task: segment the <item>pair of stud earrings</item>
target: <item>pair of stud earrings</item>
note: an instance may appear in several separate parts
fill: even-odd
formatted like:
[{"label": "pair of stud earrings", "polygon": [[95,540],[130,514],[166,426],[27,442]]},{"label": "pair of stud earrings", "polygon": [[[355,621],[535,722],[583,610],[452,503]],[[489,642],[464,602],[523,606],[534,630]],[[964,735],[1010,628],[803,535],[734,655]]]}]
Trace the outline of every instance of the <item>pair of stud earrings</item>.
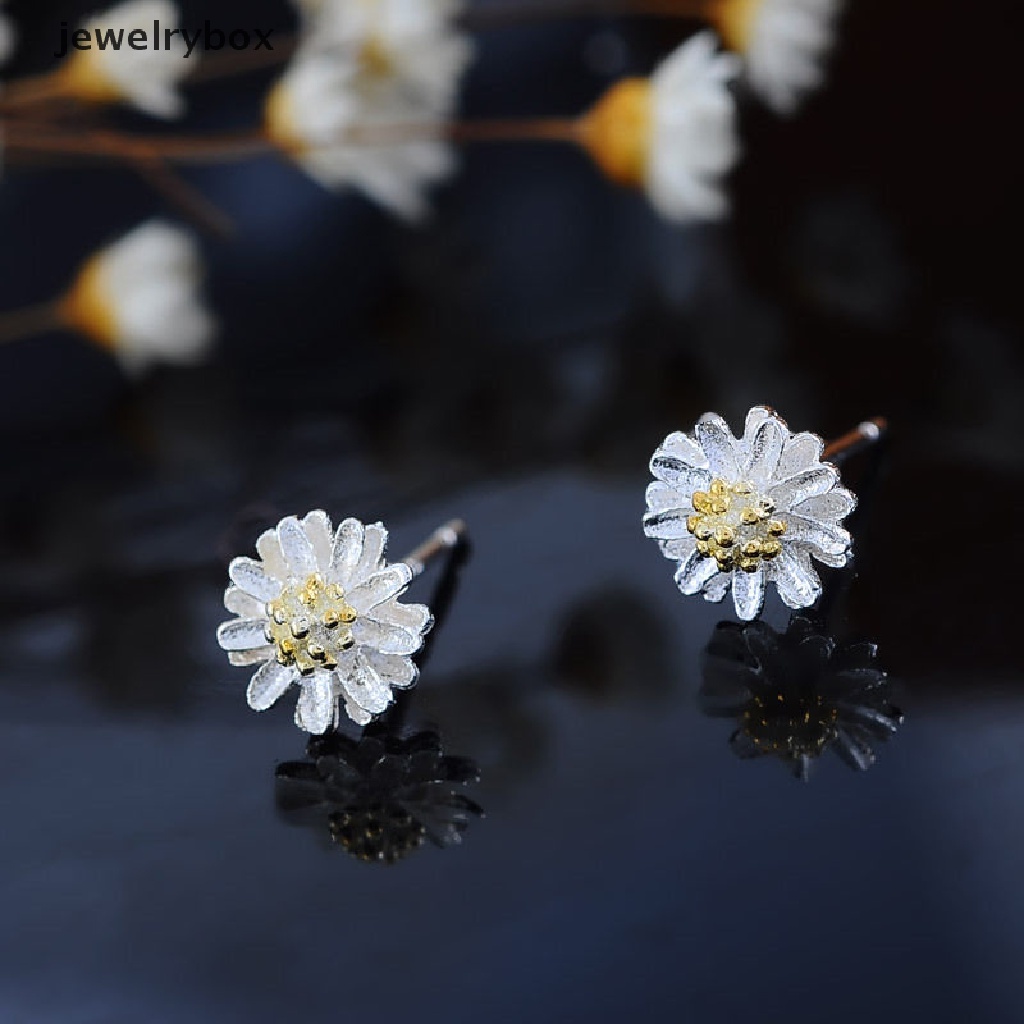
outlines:
[{"label": "pair of stud earrings", "polygon": [[[386,561],[387,529],[380,523],[366,525],[349,517],[335,529],[325,511],[313,511],[300,520],[289,516],[257,540],[258,559],[243,557],[231,561],[224,607],[236,617],[218,627],[217,638],[234,666],[258,666],[248,686],[247,701],[255,711],[267,710],[293,685],[300,687],[294,722],[305,731],[320,735],[339,723],[343,711],[361,727],[388,709],[396,691],[413,687],[419,674],[414,659],[434,621],[428,607],[398,600],[431,559],[458,546],[466,528],[460,520],[447,523],[399,563]],[[853,540],[841,523],[856,507],[855,495],[841,485],[839,471],[827,460],[883,436],[884,420],[867,421],[829,445],[813,433],[793,433],[774,411],[761,405],[749,411],[742,436],[736,438],[723,418],[711,412],[701,417],[691,435],[674,432],[656,450],[649,465],[656,480],[648,487],[644,531],[677,566],[675,580],[682,593],[719,603],[731,591],[737,615],[748,622],[761,613],[768,585],[774,583],[783,602],[796,610],[814,605],[823,588],[811,560],[836,568],[847,565]]]}]

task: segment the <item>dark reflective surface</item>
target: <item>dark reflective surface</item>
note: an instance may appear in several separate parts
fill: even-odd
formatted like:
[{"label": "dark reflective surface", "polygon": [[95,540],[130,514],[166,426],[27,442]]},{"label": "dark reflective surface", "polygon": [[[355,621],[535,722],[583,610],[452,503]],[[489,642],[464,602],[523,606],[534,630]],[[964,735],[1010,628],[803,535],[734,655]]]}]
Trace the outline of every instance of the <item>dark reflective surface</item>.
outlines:
[{"label": "dark reflective surface", "polygon": [[[60,335],[0,351],[4,472],[0,477],[0,1020],[40,1022],[427,1021],[858,1021],[1013,1022],[1022,1020],[1024,709],[1016,612],[1023,554],[1017,512],[1024,498],[1018,237],[1020,160],[1002,144],[1021,100],[1004,3],[981,15],[950,3],[863,3],[851,11],[829,88],[791,125],[745,110],[746,161],[734,180],[735,219],[719,227],[678,231],[657,222],[639,198],[613,192],[575,154],[538,148],[474,150],[428,226],[413,233],[356,199],[334,200],[272,160],[190,173],[241,225],[234,244],[209,244],[210,292],[226,327],[218,357],[206,368],[126,383],[102,354]],[[640,531],[647,458],[664,435],[714,408],[736,425],[753,402],[771,403],[796,427],[835,436],[866,415],[888,414],[894,434],[881,463],[851,458],[843,475],[866,500],[855,524],[856,556],[824,631],[840,645],[868,637],[899,690],[906,721],[867,773],[822,756],[809,786],[729,754],[727,725],[701,713],[702,656],[727,608],[679,598],[667,563]],[[421,847],[392,870],[370,870],[330,842],[325,807],[314,831],[282,826],[273,791],[273,760],[298,761],[306,743],[283,706],[257,716],[245,706],[246,673],[230,669],[214,639],[228,559],[284,514],[317,508],[389,523],[397,556],[452,514],[466,517],[476,545],[399,735],[438,733],[443,749],[475,762],[481,781],[455,788],[487,811],[456,848]],[[153,196],[127,172],[10,173],[0,185],[4,308],[53,293],[85,251],[153,211]],[[465,102],[472,112],[579,109],[604,81],[579,55],[600,26],[578,21],[487,38]],[[258,77],[197,103],[196,126],[246,123],[258,107]],[[677,27],[648,22],[630,32],[627,60],[644,69],[676,39]],[[332,787],[359,738],[353,730],[327,758]],[[764,621],[784,636],[790,615],[772,595]],[[280,7],[253,3],[244,17],[273,24]],[[437,568],[409,596],[429,601]],[[21,60],[44,56],[45,32]]]}]

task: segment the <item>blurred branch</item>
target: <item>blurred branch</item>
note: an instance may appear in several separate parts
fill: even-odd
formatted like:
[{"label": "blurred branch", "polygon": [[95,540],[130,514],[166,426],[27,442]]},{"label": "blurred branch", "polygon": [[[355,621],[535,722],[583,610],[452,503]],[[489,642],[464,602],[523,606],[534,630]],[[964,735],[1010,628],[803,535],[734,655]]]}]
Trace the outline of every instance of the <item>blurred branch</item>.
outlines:
[{"label": "blurred branch", "polygon": [[136,158],[133,162],[140,175],[146,180],[187,218],[201,228],[222,239],[230,237],[234,232],[234,225],[227,215],[179,176],[164,160],[158,158],[148,159]]},{"label": "blurred branch", "polygon": [[0,314],[0,344],[22,340],[63,326],[63,320],[58,302],[51,301],[16,311]]}]

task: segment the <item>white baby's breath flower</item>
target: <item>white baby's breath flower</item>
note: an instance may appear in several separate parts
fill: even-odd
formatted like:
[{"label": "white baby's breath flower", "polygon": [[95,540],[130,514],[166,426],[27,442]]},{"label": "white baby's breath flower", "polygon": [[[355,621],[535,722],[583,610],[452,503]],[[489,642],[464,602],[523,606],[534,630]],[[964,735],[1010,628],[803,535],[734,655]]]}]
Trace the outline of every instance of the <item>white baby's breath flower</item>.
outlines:
[{"label": "white baby's breath flower", "polygon": [[59,307],[64,321],[113,353],[126,369],[136,373],[157,362],[188,364],[198,362],[206,353],[214,335],[214,322],[200,302],[199,291],[202,269],[197,245],[190,235],[157,219],[141,225],[115,243],[97,252],[85,263]]},{"label": "white baby's breath flower", "polygon": [[269,138],[326,188],[355,187],[380,204],[411,220],[426,214],[425,188],[446,178],[455,167],[451,148],[442,138],[448,114],[411,96],[401,82],[391,77],[364,73],[356,60],[336,53],[307,48],[302,51],[272,90],[266,103],[266,127]]},{"label": "white baby's breath flower", "polygon": [[[156,20],[164,27],[176,27],[181,23],[177,5],[169,0],[129,0],[124,3],[86,18],[80,27],[89,30],[92,36],[91,48],[87,50],[72,50],[60,69],[65,91],[85,101],[97,103],[127,103],[148,114],[163,118],[176,118],[184,112],[185,103],[177,88],[183,78],[194,70],[198,57],[196,51],[184,60],[187,48],[179,32],[171,37],[159,39],[160,49],[153,49],[152,29]],[[128,44],[128,34],[135,29],[147,31],[147,49],[134,51]],[[121,39],[115,50],[112,40]]]},{"label": "white baby's breath flower", "polygon": [[704,31],[684,43],[657,68],[650,79],[631,78],[615,84],[582,120],[582,140],[605,174],[618,183],[644,189],[658,212],[674,221],[719,218],[728,210],[721,180],[738,158],[734,102],[728,86],[740,69],[737,57],[717,52],[714,34]]},{"label": "white baby's breath flower", "polygon": [[325,511],[313,511],[300,520],[288,516],[257,540],[259,559],[235,558],[228,570],[233,585],[225,592],[225,607],[237,617],[219,626],[217,639],[235,666],[259,665],[248,687],[247,700],[255,711],[267,710],[294,684],[300,689],[294,722],[308,733],[321,734],[339,720],[341,705],[351,719],[362,726],[387,709],[393,698],[393,688],[408,688],[415,684],[419,672],[410,656],[419,650],[433,621],[427,606],[399,603],[414,574],[407,564],[385,562],[387,532],[381,523],[365,526],[351,517],[334,530]]},{"label": "white baby's breath flower", "polygon": [[650,468],[656,479],[647,489],[646,535],[659,541],[663,555],[680,563],[674,580],[685,595],[703,592],[707,601],[721,601],[731,587],[738,617],[751,621],[762,609],[767,585],[774,582],[784,603],[795,609],[811,606],[821,594],[821,583],[810,559],[838,568],[846,564],[851,545],[851,535],[839,524],[857,506],[855,496],[841,486],[837,468],[821,460],[825,442],[813,433],[792,434],[782,419],[765,407],[756,407],[748,413],[743,437],[736,439],[722,417],[709,412],[698,421],[692,437],[680,432],[669,435],[653,455]]},{"label": "white baby's breath flower", "polygon": [[804,95],[820,85],[823,78],[822,63],[834,40],[835,24],[843,0],[725,0],[715,8],[713,17],[727,44],[745,57],[747,78],[754,89],[780,114],[792,114]]}]

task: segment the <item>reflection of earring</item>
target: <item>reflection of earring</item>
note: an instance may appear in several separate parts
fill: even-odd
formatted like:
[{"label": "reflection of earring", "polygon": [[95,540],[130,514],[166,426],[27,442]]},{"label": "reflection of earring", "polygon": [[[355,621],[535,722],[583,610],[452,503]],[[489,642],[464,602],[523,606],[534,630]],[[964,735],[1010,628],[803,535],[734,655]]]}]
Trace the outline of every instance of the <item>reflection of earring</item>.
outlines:
[{"label": "reflection of earring", "polygon": [[656,480],[647,489],[646,535],[657,540],[664,555],[678,562],[675,580],[684,595],[703,593],[708,601],[721,601],[731,587],[737,615],[751,621],[761,612],[768,582],[774,582],[784,603],[795,609],[811,606],[821,594],[821,584],[810,558],[836,568],[846,565],[852,544],[850,534],[839,524],[857,505],[853,494],[841,486],[837,468],[821,459],[838,455],[857,444],[879,440],[886,426],[883,420],[868,421],[827,447],[818,435],[792,432],[778,415],[764,406],[749,411],[743,436],[735,439],[724,419],[710,412],[700,418],[691,437],[681,432],[670,434],[655,452],[650,465]]},{"label": "reflection of earring", "polygon": [[249,684],[247,699],[254,711],[266,710],[294,683],[301,689],[294,721],[301,729],[320,735],[339,719],[342,704],[349,717],[362,726],[387,709],[393,699],[393,689],[413,687],[419,673],[410,656],[419,651],[434,619],[426,605],[401,604],[398,599],[434,555],[457,546],[465,528],[459,520],[440,528],[402,562],[386,563],[384,555],[388,534],[382,523],[366,525],[350,517],[334,531],[327,513],[315,510],[300,520],[289,516],[259,538],[256,546],[260,559],[234,558],[229,567],[230,586],[224,596],[225,607],[238,617],[220,625],[216,637],[234,665],[260,665]]},{"label": "reflection of earring", "polygon": [[471,821],[484,815],[481,807],[461,790],[468,784],[479,781],[479,771],[472,759],[445,754],[439,734],[428,731],[403,738],[385,726],[374,724],[357,740],[335,731],[309,739],[307,759],[280,764],[275,771],[276,804],[287,821],[319,828],[325,824],[333,841],[359,860],[391,864],[401,860],[428,840],[442,849],[459,844]]},{"label": "reflection of earring", "polygon": [[742,626],[731,622],[719,623],[704,654],[701,705],[705,715],[735,719],[738,726],[730,741],[735,754],[746,759],[773,755],[788,764],[798,778],[807,779],[814,761],[831,748],[851,767],[863,771],[875,764],[874,746],[895,734],[904,715],[890,701],[892,682],[877,665],[875,644],[867,643],[841,645],[808,618],[795,615],[781,635],[762,622]]}]

